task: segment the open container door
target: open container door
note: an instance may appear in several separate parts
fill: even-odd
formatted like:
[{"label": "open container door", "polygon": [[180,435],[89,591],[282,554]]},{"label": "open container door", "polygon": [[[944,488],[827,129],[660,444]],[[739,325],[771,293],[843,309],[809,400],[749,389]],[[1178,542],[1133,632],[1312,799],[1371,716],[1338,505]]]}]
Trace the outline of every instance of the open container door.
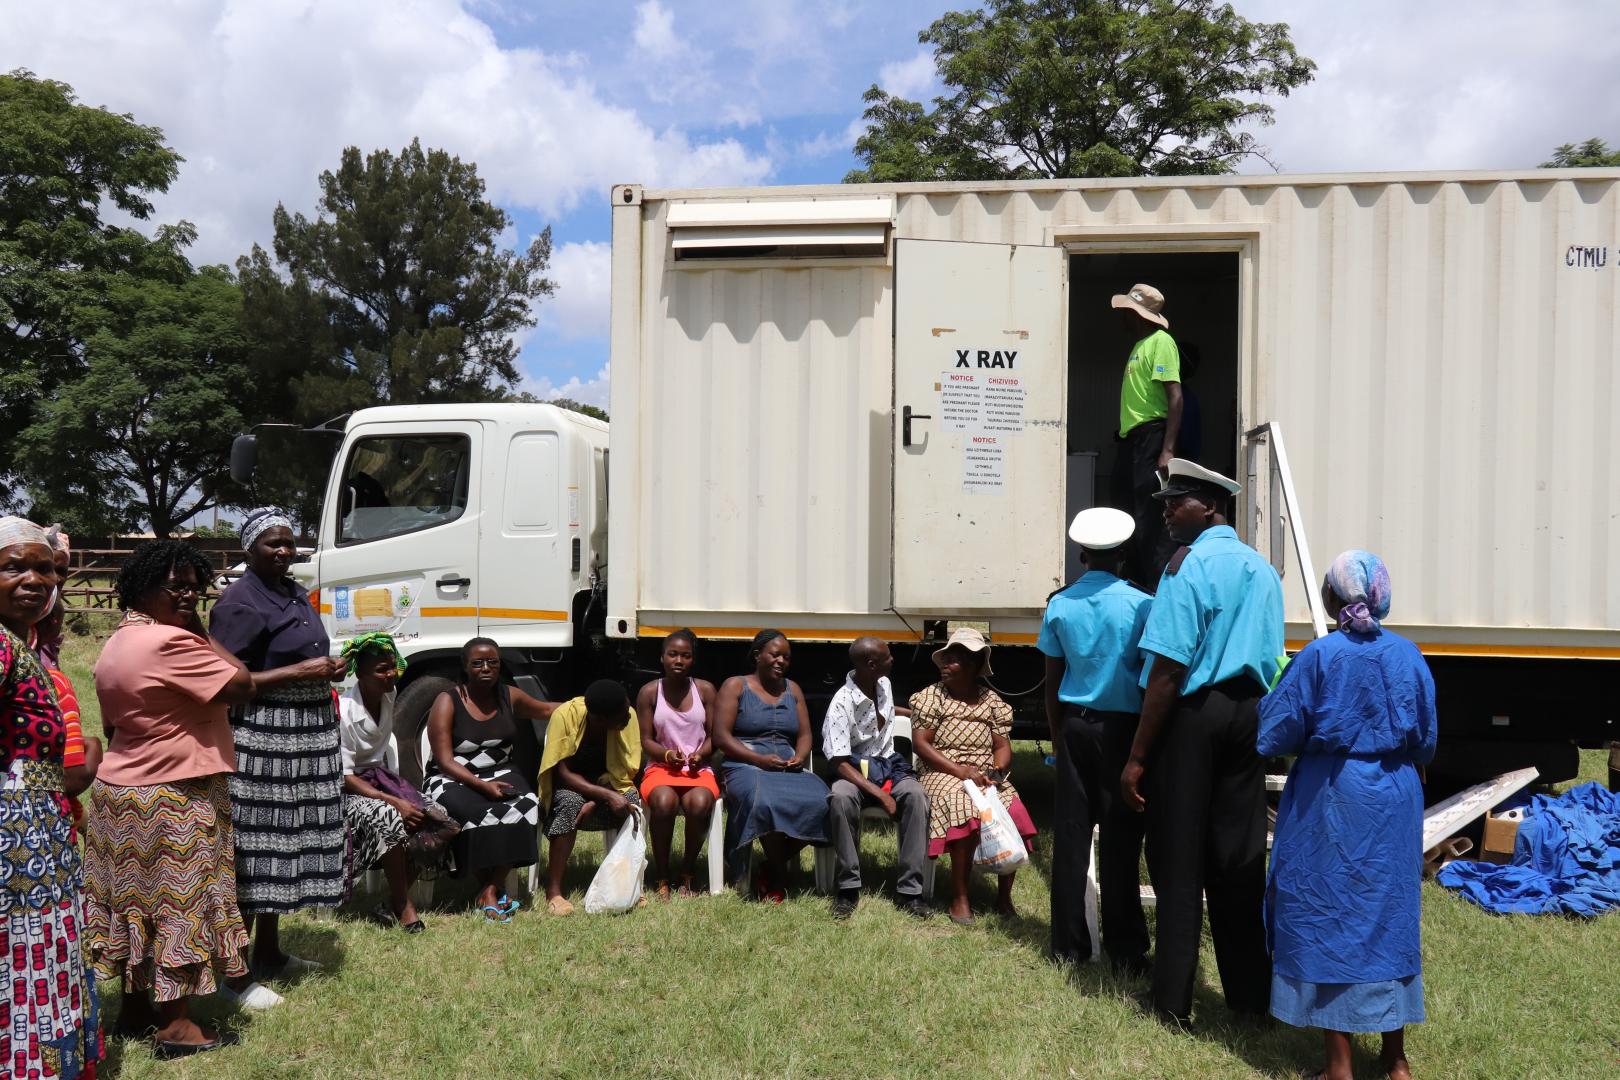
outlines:
[{"label": "open container door", "polygon": [[1052,247],[898,239],[895,243],[895,385],[893,536],[893,606],[902,613],[945,614],[1040,612],[1050,591],[1062,584],[1066,375],[1064,252]]}]

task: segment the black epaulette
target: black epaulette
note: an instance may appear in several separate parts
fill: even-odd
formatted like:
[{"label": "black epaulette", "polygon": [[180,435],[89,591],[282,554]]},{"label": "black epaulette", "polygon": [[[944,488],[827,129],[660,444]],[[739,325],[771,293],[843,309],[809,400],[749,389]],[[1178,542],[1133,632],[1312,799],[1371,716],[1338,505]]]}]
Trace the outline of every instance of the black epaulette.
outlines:
[{"label": "black epaulette", "polygon": [[1190,546],[1181,546],[1173,555],[1165,567],[1164,573],[1170,575],[1176,574],[1179,570],[1183,562],[1190,552]]}]

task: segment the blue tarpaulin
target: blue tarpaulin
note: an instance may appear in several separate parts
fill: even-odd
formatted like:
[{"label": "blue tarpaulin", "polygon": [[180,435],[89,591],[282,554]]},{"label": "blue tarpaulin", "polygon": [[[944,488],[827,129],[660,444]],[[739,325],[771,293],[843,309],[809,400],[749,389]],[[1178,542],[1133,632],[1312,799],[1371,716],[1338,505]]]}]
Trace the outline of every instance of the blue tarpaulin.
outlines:
[{"label": "blue tarpaulin", "polygon": [[1525,818],[1519,827],[1511,865],[1466,861],[1453,861],[1439,870],[1437,881],[1495,913],[1558,913],[1592,916],[1620,907],[1620,797],[1593,781],[1558,796],[1535,796],[1525,808]]}]

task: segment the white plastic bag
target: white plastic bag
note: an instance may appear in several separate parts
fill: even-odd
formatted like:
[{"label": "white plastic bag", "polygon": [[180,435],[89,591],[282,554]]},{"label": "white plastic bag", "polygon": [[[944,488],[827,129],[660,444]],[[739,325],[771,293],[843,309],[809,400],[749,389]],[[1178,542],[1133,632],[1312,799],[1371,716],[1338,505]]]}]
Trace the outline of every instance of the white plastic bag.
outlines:
[{"label": "white plastic bag", "polygon": [[963,784],[977,811],[979,824],[979,841],[974,858],[975,867],[1004,876],[1013,872],[1029,860],[1026,848],[1004,804],[993,788],[987,793],[970,780],[964,780]]},{"label": "white plastic bag", "polygon": [[585,911],[589,914],[603,913],[622,914],[637,906],[640,899],[647,860],[641,808],[632,806],[586,893],[584,900]]}]

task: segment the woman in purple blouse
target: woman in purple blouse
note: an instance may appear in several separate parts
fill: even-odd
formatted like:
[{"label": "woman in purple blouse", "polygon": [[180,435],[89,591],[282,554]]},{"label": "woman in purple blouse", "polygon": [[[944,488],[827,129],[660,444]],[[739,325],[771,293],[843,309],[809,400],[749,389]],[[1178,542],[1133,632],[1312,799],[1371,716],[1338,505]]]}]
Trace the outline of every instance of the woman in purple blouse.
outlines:
[{"label": "woman in purple blouse", "polygon": [[239,908],[255,928],[251,967],[256,980],[294,974],[317,966],[280,950],[278,917],[303,909],[339,906],[345,890],[345,823],[341,803],[343,781],[337,720],[331,683],[344,675],[345,661],[329,656],[330,642],[305,589],[288,575],[296,553],[290,519],[277,509],[252,510],[241,531],[248,572],[225,589],[210,615],[210,636],[253,673],[255,697],[233,717],[237,772],[230,779]]}]

